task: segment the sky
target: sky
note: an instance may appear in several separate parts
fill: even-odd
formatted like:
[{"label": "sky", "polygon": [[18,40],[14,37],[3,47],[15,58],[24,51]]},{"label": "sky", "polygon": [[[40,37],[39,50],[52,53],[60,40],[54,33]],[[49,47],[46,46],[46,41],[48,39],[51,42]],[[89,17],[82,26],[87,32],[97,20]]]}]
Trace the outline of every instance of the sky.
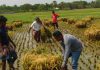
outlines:
[{"label": "sky", "polygon": [[[46,3],[50,3],[54,1],[55,0],[0,0],[0,5],[3,5],[4,4],[9,6],[18,5],[18,6],[21,5],[28,3],[33,5],[34,4],[39,4],[44,3],[42,4]],[[79,1],[81,0],[56,0],[58,4],[59,3],[63,1],[66,2]],[[94,0],[82,0],[85,1],[90,2]]]}]

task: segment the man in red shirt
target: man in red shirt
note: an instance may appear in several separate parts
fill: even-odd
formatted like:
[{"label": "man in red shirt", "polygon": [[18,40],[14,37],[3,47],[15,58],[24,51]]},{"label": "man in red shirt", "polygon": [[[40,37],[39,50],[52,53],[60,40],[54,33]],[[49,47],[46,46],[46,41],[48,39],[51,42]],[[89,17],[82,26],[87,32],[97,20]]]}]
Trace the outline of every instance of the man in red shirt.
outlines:
[{"label": "man in red shirt", "polygon": [[60,16],[54,12],[56,11],[52,11],[52,18],[54,29],[58,28],[56,29],[58,29],[59,26],[58,25],[57,18]]}]

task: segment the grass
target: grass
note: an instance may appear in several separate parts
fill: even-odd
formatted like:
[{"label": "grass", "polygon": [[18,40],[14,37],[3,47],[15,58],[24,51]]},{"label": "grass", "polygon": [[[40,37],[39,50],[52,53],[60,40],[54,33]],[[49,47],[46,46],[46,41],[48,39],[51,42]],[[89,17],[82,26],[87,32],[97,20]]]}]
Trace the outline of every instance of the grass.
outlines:
[{"label": "grass", "polygon": [[[38,16],[42,19],[51,19],[51,11],[47,11],[43,12],[26,12],[22,13],[24,12],[20,13],[8,14],[1,14],[7,17],[8,19],[8,23],[10,23],[15,20],[22,20],[24,22],[28,23],[32,23],[35,17]],[[65,17],[79,19],[83,17],[88,16],[100,17],[99,14],[100,16],[100,8],[93,8],[91,9],[82,9],[68,10],[62,10],[56,11],[60,16],[61,17]]]}]

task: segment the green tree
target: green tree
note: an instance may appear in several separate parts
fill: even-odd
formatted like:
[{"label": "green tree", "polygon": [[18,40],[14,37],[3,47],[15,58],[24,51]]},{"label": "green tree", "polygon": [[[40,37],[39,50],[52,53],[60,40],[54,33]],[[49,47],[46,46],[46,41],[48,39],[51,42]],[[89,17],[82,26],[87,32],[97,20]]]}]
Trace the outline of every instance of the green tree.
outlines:
[{"label": "green tree", "polygon": [[69,3],[62,2],[58,4],[58,7],[62,10],[70,9],[72,7],[70,5],[72,4]]},{"label": "green tree", "polygon": [[81,9],[86,8],[86,7],[88,3],[85,1],[75,1],[72,3],[72,7],[76,9]]},{"label": "green tree", "polygon": [[52,5],[55,9],[57,6],[57,1],[53,1]]},{"label": "green tree", "polygon": [[100,0],[96,0],[95,5],[96,8],[100,8]]},{"label": "green tree", "polygon": [[23,4],[25,5],[21,5],[20,8],[22,11],[28,11],[32,10],[32,5],[30,4]]}]

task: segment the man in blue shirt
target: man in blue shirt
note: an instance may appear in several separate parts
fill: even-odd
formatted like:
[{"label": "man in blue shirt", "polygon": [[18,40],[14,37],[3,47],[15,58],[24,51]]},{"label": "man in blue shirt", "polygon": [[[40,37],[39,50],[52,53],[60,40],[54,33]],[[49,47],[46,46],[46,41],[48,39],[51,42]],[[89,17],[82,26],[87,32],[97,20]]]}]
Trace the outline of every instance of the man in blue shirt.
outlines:
[{"label": "man in blue shirt", "polygon": [[67,70],[65,68],[67,67],[66,64],[68,62],[68,58],[71,57],[72,57],[72,69],[75,70],[79,70],[77,69],[78,63],[78,61],[83,48],[82,42],[74,36],[69,34],[65,34],[63,35],[60,31],[56,30],[53,34],[54,38],[58,41],[59,41],[62,47],[63,56],[64,56],[63,62],[61,68],[63,70]]},{"label": "man in blue shirt", "polygon": [[[14,70],[13,64],[16,59],[17,59],[17,55],[15,51],[16,46],[12,40],[10,38],[8,34],[8,31],[6,25],[7,18],[3,16],[0,16],[0,53],[1,55],[0,56],[2,60],[2,70],[6,70],[6,59],[8,61],[10,68]],[[12,43],[13,47],[9,44]],[[11,47],[12,49],[13,50],[10,49]],[[13,56],[13,60],[12,58]]]}]

